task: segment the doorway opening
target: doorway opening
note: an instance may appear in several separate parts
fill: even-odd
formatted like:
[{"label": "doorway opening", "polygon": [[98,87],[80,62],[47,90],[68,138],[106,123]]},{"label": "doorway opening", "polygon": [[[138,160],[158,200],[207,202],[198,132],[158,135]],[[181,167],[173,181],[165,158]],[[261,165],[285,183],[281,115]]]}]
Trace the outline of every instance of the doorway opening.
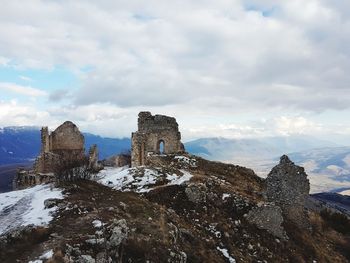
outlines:
[{"label": "doorway opening", "polygon": [[159,154],[165,154],[165,145],[163,140],[159,140],[157,148]]}]

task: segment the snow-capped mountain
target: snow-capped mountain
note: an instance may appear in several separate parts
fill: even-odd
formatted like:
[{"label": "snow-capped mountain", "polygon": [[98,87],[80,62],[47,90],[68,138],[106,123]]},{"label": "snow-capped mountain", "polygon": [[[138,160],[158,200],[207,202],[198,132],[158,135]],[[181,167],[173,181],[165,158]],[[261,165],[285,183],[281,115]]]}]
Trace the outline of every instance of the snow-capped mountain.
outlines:
[{"label": "snow-capped mountain", "polygon": [[38,153],[40,148],[40,127],[5,127],[0,130],[0,165],[16,163],[20,163],[32,161]]},{"label": "snow-capped mountain", "polygon": [[[22,127],[6,127],[0,129],[0,165],[19,163],[24,163],[33,161],[40,151],[40,127],[35,127],[24,126]],[[130,149],[130,139],[128,138],[119,139],[113,138],[106,138],[88,133],[84,133],[85,141],[85,147],[87,151],[92,144],[97,144],[99,148],[100,158],[102,159],[107,157]]]}]

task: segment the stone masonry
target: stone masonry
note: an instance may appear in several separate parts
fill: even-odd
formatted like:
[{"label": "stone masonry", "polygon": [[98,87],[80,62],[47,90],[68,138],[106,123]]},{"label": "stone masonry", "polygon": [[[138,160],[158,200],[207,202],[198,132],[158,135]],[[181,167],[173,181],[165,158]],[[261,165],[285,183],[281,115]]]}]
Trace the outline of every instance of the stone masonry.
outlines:
[{"label": "stone masonry", "polygon": [[132,134],[132,141],[131,164],[132,167],[143,165],[146,165],[147,156],[151,154],[172,154],[184,152],[184,147],[181,141],[181,135],[178,129],[178,124],[175,118],[162,115],[153,115],[149,112],[140,112],[138,116],[138,131],[133,133]]},{"label": "stone masonry", "polygon": [[43,127],[41,130],[41,150],[40,154],[37,158],[34,165],[34,171],[36,174],[43,173],[50,173],[54,172],[55,168],[59,163],[61,161],[66,159],[72,161],[77,160],[81,160],[84,156],[84,137],[75,124],[69,121],[66,121],[50,134],[47,127]]},{"label": "stone masonry", "polygon": [[304,168],[296,165],[284,154],[280,159],[280,163],[271,170],[266,179],[266,197],[269,202],[272,202],[281,208],[284,216],[296,224],[300,227],[308,227],[308,222],[305,210],[305,204],[309,195],[310,187],[309,181],[305,172]]}]

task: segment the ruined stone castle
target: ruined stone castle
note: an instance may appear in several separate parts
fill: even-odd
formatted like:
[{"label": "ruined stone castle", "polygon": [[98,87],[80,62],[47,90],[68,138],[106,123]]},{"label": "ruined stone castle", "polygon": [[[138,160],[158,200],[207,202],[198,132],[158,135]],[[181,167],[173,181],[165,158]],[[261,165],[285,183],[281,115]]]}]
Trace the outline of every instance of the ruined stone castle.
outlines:
[{"label": "ruined stone castle", "polygon": [[162,115],[153,115],[149,112],[140,112],[138,116],[138,131],[132,133],[131,162],[131,167],[139,166],[147,164],[147,157],[153,154],[175,154],[184,152],[184,147],[181,141],[181,135],[178,128],[178,124],[175,118]]},{"label": "ruined stone castle", "polygon": [[53,172],[59,163],[63,160],[68,160],[72,161],[76,160],[80,160],[84,157],[85,153],[84,144],[84,137],[75,124],[69,121],[66,121],[50,134],[47,127],[43,127],[41,130],[41,150],[40,154],[37,158],[34,165],[34,169],[35,173],[48,173]]},{"label": "ruined stone castle", "polygon": [[89,171],[94,172],[101,170],[103,168],[98,161],[98,150],[96,145],[92,146],[89,151],[89,157],[85,156],[84,137],[75,124],[69,121],[66,121],[55,130],[53,132],[49,133],[48,127],[42,127],[41,132],[41,150],[39,155],[34,162],[33,169],[29,170],[23,169],[19,170],[14,181],[14,189],[21,189],[32,185],[55,181],[57,173],[66,166],[68,167],[80,166],[87,158]]}]

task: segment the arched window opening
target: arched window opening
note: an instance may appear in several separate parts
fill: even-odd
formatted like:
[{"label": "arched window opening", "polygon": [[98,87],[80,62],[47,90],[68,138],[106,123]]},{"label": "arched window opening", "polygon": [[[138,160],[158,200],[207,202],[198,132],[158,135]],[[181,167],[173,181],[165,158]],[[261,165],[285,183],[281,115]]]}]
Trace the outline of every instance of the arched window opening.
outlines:
[{"label": "arched window opening", "polygon": [[158,143],[158,153],[160,154],[164,154],[165,152],[165,145],[163,140],[160,140]]}]

